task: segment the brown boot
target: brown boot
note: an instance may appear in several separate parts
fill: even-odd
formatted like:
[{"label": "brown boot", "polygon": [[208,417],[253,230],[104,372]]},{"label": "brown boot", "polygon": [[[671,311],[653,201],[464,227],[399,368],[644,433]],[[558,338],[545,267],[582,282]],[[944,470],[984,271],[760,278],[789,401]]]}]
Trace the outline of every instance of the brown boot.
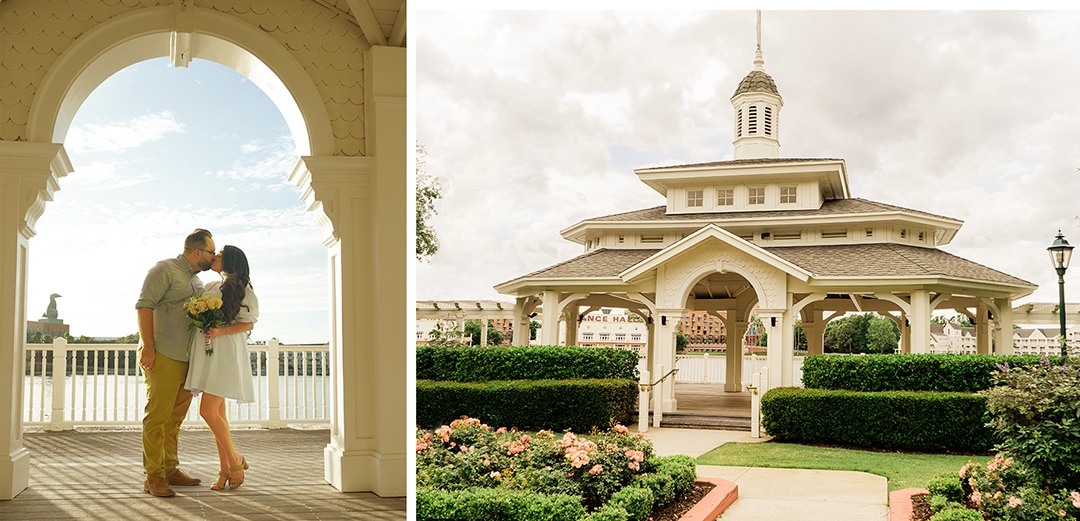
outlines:
[{"label": "brown boot", "polygon": [[144,491],[158,497],[170,497],[175,496],[174,490],[170,487],[167,479],[163,476],[149,476],[144,482]]},{"label": "brown boot", "polygon": [[195,486],[200,484],[201,480],[188,475],[178,468],[169,469],[165,474],[169,485],[178,486]]}]

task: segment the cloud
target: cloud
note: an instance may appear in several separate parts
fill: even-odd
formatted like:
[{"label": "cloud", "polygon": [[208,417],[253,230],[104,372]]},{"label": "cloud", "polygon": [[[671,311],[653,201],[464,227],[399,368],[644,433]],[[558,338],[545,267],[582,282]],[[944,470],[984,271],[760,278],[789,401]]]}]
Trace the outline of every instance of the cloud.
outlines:
[{"label": "cloud", "polygon": [[123,152],[163,138],[167,133],[186,133],[186,125],[176,120],[175,114],[166,111],[137,117],[122,121],[102,125],[90,123],[70,128],[64,144],[69,153],[98,152]]},{"label": "cloud", "polygon": [[[491,286],[579,255],[583,248],[562,239],[557,232],[585,218],[661,205],[664,199],[636,179],[633,168],[731,159],[733,121],[729,99],[740,79],[751,70],[755,41],[753,12],[528,12],[508,11],[420,12],[415,17],[417,141],[427,148],[426,170],[445,187],[433,223],[443,248],[430,262],[417,265],[416,298],[490,298],[508,300]],[[1080,82],[1080,12],[960,11],[771,11],[764,13],[763,50],[766,71],[774,78],[785,103],[780,120],[781,157],[844,157],[854,196],[962,219],[966,223],[953,242],[942,249],[1040,285],[1030,300],[1056,301],[1056,279],[1044,252],[1060,226],[1080,244],[1076,195],[1080,190],[1080,105],[1073,91]],[[1067,281],[1066,294],[1080,295],[1080,276]]]},{"label": "cloud", "polygon": [[74,186],[80,186],[84,189],[89,191],[112,190],[134,186],[152,181],[156,177],[151,173],[132,174],[124,171],[127,166],[136,163],[132,161],[99,161],[84,166],[80,165],[75,169],[75,173],[69,176],[64,183],[65,187]]},{"label": "cloud", "polygon": [[273,141],[268,142],[253,140],[241,145],[240,150],[242,154],[229,169],[216,171],[210,174],[220,178],[245,181],[255,180],[276,182],[266,186],[260,184],[248,186],[268,189],[272,191],[278,191],[287,186],[287,178],[296,164],[298,157],[292,137],[284,134]]}]

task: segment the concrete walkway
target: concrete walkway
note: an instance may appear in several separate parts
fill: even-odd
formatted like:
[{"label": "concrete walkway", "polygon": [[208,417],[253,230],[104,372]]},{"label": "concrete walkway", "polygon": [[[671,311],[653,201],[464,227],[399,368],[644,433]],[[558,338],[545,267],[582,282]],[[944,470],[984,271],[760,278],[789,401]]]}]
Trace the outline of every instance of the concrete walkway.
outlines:
[{"label": "concrete walkway", "polygon": [[[724,521],[889,521],[887,481],[884,477],[861,472],[716,466],[702,466],[697,467],[699,476],[721,478],[738,484],[738,500],[724,511],[720,519]],[[657,455],[683,454],[697,457],[727,442],[762,442],[769,438],[752,439],[749,433],[692,429],[650,428],[645,435],[652,440]]]}]

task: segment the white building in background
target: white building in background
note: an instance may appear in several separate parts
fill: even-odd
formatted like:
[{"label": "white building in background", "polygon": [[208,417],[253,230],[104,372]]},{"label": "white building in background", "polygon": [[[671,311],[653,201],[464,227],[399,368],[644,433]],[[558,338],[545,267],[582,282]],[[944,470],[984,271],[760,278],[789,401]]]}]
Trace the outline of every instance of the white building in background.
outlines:
[{"label": "white building in background", "polygon": [[[1037,355],[1060,355],[1060,345],[1058,337],[1060,329],[1056,327],[1052,328],[1022,328],[1014,330],[1014,344],[1015,354],[1022,355],[1032,354]],[[1066,340],[1071,352],[1080,349],[1080,326],[1074,326],[1066,329]]]},{"label": "white building in background", "polygon": [[962,327],[949,323],[944,325],[933,323],[931,329],[930,354],[977,354],[977,349],[975,327]]}]

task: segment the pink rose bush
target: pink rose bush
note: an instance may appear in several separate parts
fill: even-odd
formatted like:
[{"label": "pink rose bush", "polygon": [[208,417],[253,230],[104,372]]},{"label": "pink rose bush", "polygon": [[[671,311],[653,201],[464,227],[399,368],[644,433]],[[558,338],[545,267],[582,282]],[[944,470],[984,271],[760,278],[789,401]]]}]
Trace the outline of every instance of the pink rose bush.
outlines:
[{"label": "pink rose bush", "polygon": [[960,469],[959,474],[965,497],[970,507],[978,511],[984,518],[999,521],[1050,521],[1080,519],[1080,492],[1059,491],[1055,492],[1051,489],[1032,486],[1029,482],[1029,477],[1022,466],[1002,454],[997,454],[993,459],[984,464],[970,461]]},{"label": "pink rose bush", "polygon": [[580,496],[586,508],[592,510],[603,504],[614,494],[651,470],[650,461],[655,456],[651,442],[641,434],[631,434],[625,426],[617,425],[611,430],[580,436],[570,432],[561,435],[547,431],[528,434],[502,428],[494,429],[475,418],[463,418],[433,430],[416,429],[416,486],[451,491],[478,487],[517,491],[530,491],[545,494],[564,494]]}]

